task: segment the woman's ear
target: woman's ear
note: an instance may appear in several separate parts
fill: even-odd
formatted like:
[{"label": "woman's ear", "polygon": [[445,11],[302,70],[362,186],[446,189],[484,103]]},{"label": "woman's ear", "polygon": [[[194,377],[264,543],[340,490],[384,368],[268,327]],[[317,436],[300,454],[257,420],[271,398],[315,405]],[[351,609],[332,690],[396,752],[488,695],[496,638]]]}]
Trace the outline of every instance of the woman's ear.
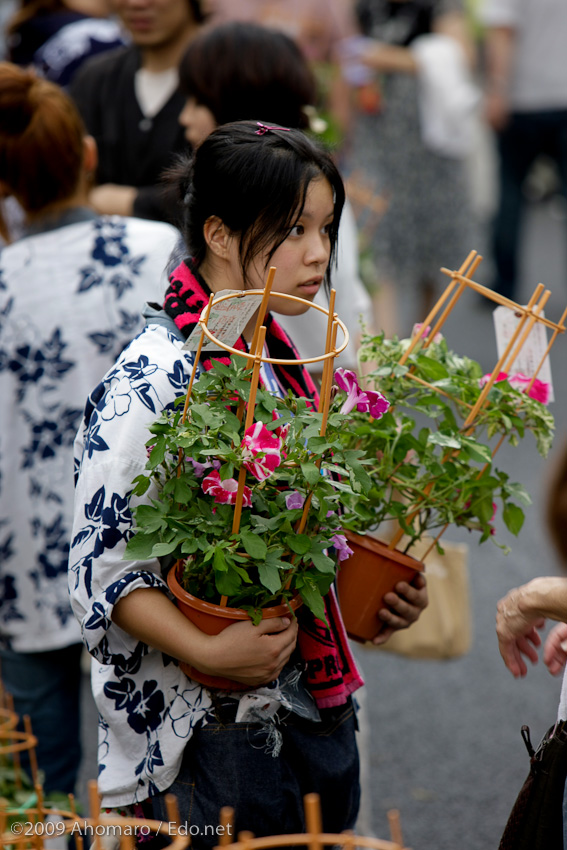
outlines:
[{"label": "woman's ear", "polygon": [[218,216],[211,216],[204,222],[203,234],[208,248],[217,258],[226,259],[229,255],[229,247],[233,237],[231,231]]},{"label": "woman's ear", "polygon": [[83,140],[83,163],[85,172],[90,175],[94,175],[98,165],[98,151],[96,142],[93,136],[86,135]]}]

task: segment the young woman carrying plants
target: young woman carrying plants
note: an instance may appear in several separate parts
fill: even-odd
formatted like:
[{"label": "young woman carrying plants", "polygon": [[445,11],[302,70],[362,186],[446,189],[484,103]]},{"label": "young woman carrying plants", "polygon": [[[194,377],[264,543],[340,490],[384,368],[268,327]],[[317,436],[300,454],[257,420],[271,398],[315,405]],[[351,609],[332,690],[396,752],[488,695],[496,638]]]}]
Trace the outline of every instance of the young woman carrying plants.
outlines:
[{"label": "young woman carrying plants", "polygon": [[[132,480],[146,468],[148,426],[185,391],[192,367],[191,356],[164,326],[150,324],[133,342],[90,396],[77,444],[76,514],[69,573],[72,602],[86,645],[97,660],[92,686],[100,714],[99,785],[105,807],[143,803],[148,814],[164,816],[164,791],[177,794],[182,819],[201,831],[193,840],[195,848],[216,845],[219,837],[204,828],[217,823],[221,805],[235,806],[235,829],[251,829],[257,836],[303,828],[302,794],[314,790],[322,796],[324,830],[334,832],[355,826],[358,803],[358,761],[351,694],[362,684],[346,642],[339,614],[329,593],[328,628],[305,608],[297,620],[287,616],[256,625],[241,620],[215,636],[207,636],[189,622],[170,600],[159,560],[130,561],[122,557],[132,530]],[[268,265],[277,266],[275,290],[311,300],[328,278],[345,191],[333,161],[298,131],[241,121],[218,128],[199,147],[192,162],[180,163],[177,178],[185,214],[183,233],[191,254],[172,274],[163,307],[185,337],[193,330],[212,292],[263,288]],[[308,373],[300,366],[266,366],[261,381],[277,393],[314,398],[316,393]],[[389,628],[408,626],[427,602],[422,584],[390,596],[391,608],[382,615]],[[229,694],[207,690],[180,671],[179,660],[211,675],[221,675],[249,686],[249,690]],[[289,339],[268,313],[266,347],[270,357],[287,360],[298,356]],[[301,629],[320,649],[320,656],[306,669],[296,643]],[[302,310],[305,306],[275,298],[269,307]],[[269,704],[272,723],[254,711],[260,695],[262,708]],[[245,350],[252,329],[248,325],[235,347]],[[211,369],[211,353],[201,358],[201,369]],[[212,359],[228,362],[221,351]]]}]

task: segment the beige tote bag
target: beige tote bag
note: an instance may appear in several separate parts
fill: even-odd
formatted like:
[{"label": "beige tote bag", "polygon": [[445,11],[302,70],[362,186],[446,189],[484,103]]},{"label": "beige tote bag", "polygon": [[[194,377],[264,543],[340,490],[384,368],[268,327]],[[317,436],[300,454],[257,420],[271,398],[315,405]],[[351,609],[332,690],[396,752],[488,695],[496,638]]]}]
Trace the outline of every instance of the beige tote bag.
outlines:
[{"label": "beige tote bag", "polygon": [[[448,659],[462,656],[470,650],[472,639],[472,625],[468,573],[468,545],[443,542],[444,555],[439,554],[434,548],[427,557],[425,573],[428,588],[429,604],[416,623],[395,633],[384,646],[376,647],[366,642],[365,647],[393,652],[413,658],[430,659]],[[430,547],[432,538],[424,538],[411,549],[412,556],[421,559]]]}]

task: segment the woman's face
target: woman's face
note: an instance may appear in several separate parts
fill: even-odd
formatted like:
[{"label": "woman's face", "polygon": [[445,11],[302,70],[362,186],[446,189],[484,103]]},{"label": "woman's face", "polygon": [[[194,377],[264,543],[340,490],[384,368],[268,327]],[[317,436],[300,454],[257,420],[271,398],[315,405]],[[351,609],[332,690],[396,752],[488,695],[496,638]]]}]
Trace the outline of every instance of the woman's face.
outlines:
[{"label": "woman's face", "polygon": [[179,116],[179,122],[185,129],[185,137],[192,146],[194,148],[198,147],[217,126],[217,124],[212,112],[209,108],[198,103],[194,97],[189,97],[186,101],[185,105]]},{"label": "woman's face", "polygon": [[[308,187],[303,212],[288,236],[268,261],[268,251],[256,257],[249,266],[245,288],[263,289],[267,275],[267,266],[277,267],[272,290],[312,301],[323,284],[330,257],[331,247],[329,232],[335,214],[332,188],[327,179],[322,176],[311,181]],[[269,310],[287,315],[299,315],[309,309],[306,305],[280,298],[271,298],[269,305]],[[234,237],[232,262],[235,269],[241,267],[238,252],[238,238]]]}]

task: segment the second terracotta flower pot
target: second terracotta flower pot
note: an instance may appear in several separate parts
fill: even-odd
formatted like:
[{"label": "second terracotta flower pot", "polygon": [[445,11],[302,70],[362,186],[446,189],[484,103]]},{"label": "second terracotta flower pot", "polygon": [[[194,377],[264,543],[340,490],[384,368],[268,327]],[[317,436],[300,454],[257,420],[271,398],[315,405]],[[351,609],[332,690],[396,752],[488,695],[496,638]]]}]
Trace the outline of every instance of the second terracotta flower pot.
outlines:
[{"label": "second terracotta flower pot", "polygon": [[414,577],[426,568],[423,563],[408,555],[389,548],[385,543],[373,537],[346,532],[348,543],[354,554],[341,563],[337,581],[338,595],[342,616],[348,636],[360,642],[372,641],[386,625],[376,616],[380,608],[384,607],[383,598],[386,593],[393,590],[399,581],[411,582]]},{"label": "second terracotta flower pot", "polygon": [[[250,619],[247,611],[238,608],[224,607],[197,598],[185,591],[179,582],[177,573],[182,567],[179,561],[170,570],[167,576],[168,587],[175,597],[178,608],[188,619],[202,631],[209,635],[215,635],[221,632],[228,626],[240,620]],[[207,687],[225,690],[248,690],[251,686],[236,682],[224,677],[212,676],[201,672],[187,663],[179,662],[180,668],[191,678]],[[263,609],[262,618],[271,618],[289,616],[290,607],[294,612],[303,603],[298,595],[285,604]]]}]

